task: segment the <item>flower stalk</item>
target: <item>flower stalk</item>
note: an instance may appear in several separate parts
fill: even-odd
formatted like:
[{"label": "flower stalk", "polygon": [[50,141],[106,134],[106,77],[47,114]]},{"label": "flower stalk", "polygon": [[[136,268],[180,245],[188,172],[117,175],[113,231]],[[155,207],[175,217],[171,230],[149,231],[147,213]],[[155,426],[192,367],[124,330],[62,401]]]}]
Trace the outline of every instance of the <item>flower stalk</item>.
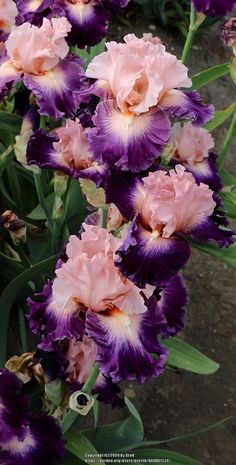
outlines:
[{"label": "flower stalk", "polygon": [[225,160],[228,153],[235,137],[236,135],[236,112],[235,110],[234,114],[230,127],[228,131],[225,139],[223,144],[219,159],[218,164],[220,172],[221,171],[224,165]]},{"label": "flower stalk", "polygon": [[[86,394],[90,394],[98,378],[100,373],[100,370],[98,364],[99,363],[95,363],[94,367],[89,376],[83,387],[83,392]],[[79,414],[79,413],[74,411],[70,409],[65,416],[61,423],[61,428],[64,435],[72,425],[77,418]]]},{"label": "flower stalk", "polygon": [[205,15],[201,13],[197,13],[192,3],[191,4],[190,17],[190,21],[189,28],[185,43],[182,54],[182,58],[181,58],[183,63],[186,64],[188,60],[190,51],[193,43],[194,38],[198,29],[205,19]]},{"label": "flower stalk", "polygon": [[52,221],[50,213],[44,197],[41,181],[41,173],[36,173],[34,172],[33,174],[37,193],[39,202],[41,206],[45,213],[46,218],[48,225],[49,228],[52,233],[53,230],[53,221]]}]

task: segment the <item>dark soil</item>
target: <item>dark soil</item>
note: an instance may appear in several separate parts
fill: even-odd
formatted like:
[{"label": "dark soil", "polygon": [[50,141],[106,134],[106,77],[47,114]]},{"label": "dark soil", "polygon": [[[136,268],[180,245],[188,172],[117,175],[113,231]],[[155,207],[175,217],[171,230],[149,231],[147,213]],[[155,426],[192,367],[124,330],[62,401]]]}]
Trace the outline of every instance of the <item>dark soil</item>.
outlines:
[{"label": "dark soil", "polygon": [[[190,290],[191,302],[187,310],[187,325],[181,337],[210,357],[220,363],[220,369],[216,374],[208,376],[197,375],[184,371],[179,374],[167,372],[161,377],[139,385],[135,383],[130,384],[126,393],[131,396],[132,400],[139,410],[144,423],[146,439],[151,440],[168,438],[197,430],[234,414],[236,406],[235,392],[236,380],[235,357],[236,349],[235,274],[235,269],[231,268],[209,255],[193,250],[192,259],[184,271],[184,275]],[[236,420],[232,419],[222,426],[202,435],[188,440],[173,442],[162,447],[172,449],[197,459],[205,465],[236,465]],[[190,76],[207,67],[226,62],[230,55],[229,50],[222,47],[218,34],[219,23],[208,31],[207,37],[199,36],[194,44],[198,47],[192,53],[189,64]],[[110,37],[120,41],[125,33],[132,32],[139,36],[144,32],[150,32],[161,37],[171,52],[181,56],[181,41],[176,33],[171,33],[154,25],[155,31],[146,20],[142,24],[137,22],[133,26],[127,27],[113,24]],[[235,87],[228,76],[217,81],[201,92],[205,101],[214,103],[217,109],[223,109],[235,100]],[[227,168],[236,176],[235,142],[227,161]],[[103,421],[109,422],[123,416],[124,412],[108,412],[104,409]],[[221,128],[214,133],[218,151],[228,128]]]}]

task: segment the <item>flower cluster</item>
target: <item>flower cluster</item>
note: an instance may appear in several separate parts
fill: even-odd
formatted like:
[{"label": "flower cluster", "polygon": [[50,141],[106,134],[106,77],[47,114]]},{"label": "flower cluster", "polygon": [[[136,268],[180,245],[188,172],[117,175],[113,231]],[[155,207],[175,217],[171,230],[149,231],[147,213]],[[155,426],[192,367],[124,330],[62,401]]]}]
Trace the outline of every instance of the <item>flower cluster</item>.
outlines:
[{"label": "flower cluster", "polygon": [[[84,224],[80,238],[76,236],[71,236],[66,248],[66,258],[58,263],[54,282],[46,286],[42,294],[43,300],[29,301],[31,308],[29,319],[31,329],[42,337],[40,347],[46,351],[54,349],[57,342],[68,340],[69,349],[66,355],[72,369],[71,376],[81,383],[84,383],[91,367],[89,360],[93,363],[98,360],[103,375],[116,383],[122,380],[138,378],[141,382],[151,376],[157,376],[163,371],[167,355],[167,349],[158,341],[158,337],[177,333],[183,326],[184,306],[187,301],[187,292],[181,276],[171,277],[157,287],[149,284],[139,288],[119,270],[115,263],[116,252],[122,244],[122,240],[117,238],[102,227]],[[82,358],[78,356],[82,351],[82,347],[86,347]],[[88,364],[83,365],[85,356]]]},{"label": "flower cluster", "polygon": [[31,24],[40,25],[45,17],[54,17],[52,16],[66,17],[71,25],[71,29],[68,35],[68,43],[71,45],[76,45],[81,48],[95,45],[101,41],[106,36],[110,11],[116,9],[123,8],[127,5],[129,0],[41,0],[34,2],[31,0],[17,0],[17,4],[19,13],[18,20],[18,25],[28,20]]},{"label": "flower cluster", "polygon": [[36,416],[30,412],[28,398],[21,393],[22,384],[16,375],[5,369],[0,369],[0,461],[2,465],[28,465],[32,464],[37,465],[57,463],[61,460],[64,454],[64,447],[61,432],[55,421],[52,417],[46,415]]},{"label": "flower cluster", "polygon": [[[217,156],[213,151],[214,143],[212,136],[201,125],[213,117],[214,108],[203,104],[197,91],[186,92],[180,89],[191,86],[187,68],[173,55],[169,53],[159,39],[146,34],[140,39],[132,34],[124,37],[124,43],[109,42],[106,51],[95,57],[88,66],[85,73],[87,80],[78,97],[79,106],[77,115],[65,121],[64,125],[50,131],[36,129],[29,139],[27,147],[27,161],[34,166],[59,170],[81,181],[81,186],[90,203],[98,209],[88,216],[78,236],[70,236],[63,255],[57,263],[55,277],[34,300],[29,300],[30,308],[29,323],[32,331],[41,337],[40,348],[44,351],[62,351],[69,365],[67,381],[71,389],[83,386],[96,360],[100,364],[99,392],[104,401],[109,401],[104,393],[105,386],[110,385],[110,402],[114,402],[114,384],[124,380],[138,379],[141,383],[151,376],[158,376],[164,371],[168,352],[161,339],[177,334],[183,327],[185,310],[188,299],[188,293],[180,272],[189,259],[191,252],[190,241],[211,242],[228,247],[233,241],[233,232],[228,229],[219,194],[222,187],[216,164]],[[99,207],[109,209],[107,220],[103,222]],[[170,124],[174,117],[190,122]],[[95,187],[92,194],[90,183]]]},{"label": "flower cluster", "polygon": [[[187,67],[170,52],[158,37],[145,33],[141,39],[129,33],[122,43],[108,42],[105,51],[92,59],[85,70],[77,48],[97,44],[106,33],[109,9],[126,6],[127,0],[43,0],[35,2],[18,0],[13,6],[11,1],[2,3],[8,7],[1,26],[3,45],[0,62],[0,85],[2,97],[22,82],[26,89],[28,111],[14,147],[18,162],[31,169],[51,168],[77,180],[89,202],[91,210],[77,235],[71,235],[56,265],[55,275],[34,298],[28,299],[30,310],[28,317],[30,328],[40,338],[39,347],[33,359],[33,376],[45,385],[47,402],[53,402],[55,417],[60,418],[76,399],[77,391],[83,389],[96,362],[101,370],[92,391],[98,398],[115,406],[123,404],[117,384],[124,380],[144,380],[163,374],[169,354],[163,340],[183,330],[188,293],[181,272],[191,255],[191,241],[210,242],[225,248],[234,242],[233,233],[228,227],[219,193],[222,186],[216,163],[213,138],[203,126],[214,116],[214,106],[203,104],[199,93],[193,90]],[[0,453],[0,463],[20,463],[20,454],[25,464],[45,464],[43,449],[47,449],[47,437],[41,435],[45,422],[51,422],[50,450],[55,457],[61,455],[56,424],[48,416],[37,420],[28,413],[24,416],[20,411],[25,398],[15,396],[14,402],[21,402],[14,418],[8,405],[8,393],[0,389],[0,420],[11,423],[11,435]],[[37,448],[37,459],[27,462],[27,454],[34,454]],[[41,126],[36,113],[45,117]],[[55,401],[55,385],[61,395]],[[6,402],[7,417],[1,409]],[[7,462],[10,453],[16,458]],[[2,371],[2,376],[14,376]]]}]

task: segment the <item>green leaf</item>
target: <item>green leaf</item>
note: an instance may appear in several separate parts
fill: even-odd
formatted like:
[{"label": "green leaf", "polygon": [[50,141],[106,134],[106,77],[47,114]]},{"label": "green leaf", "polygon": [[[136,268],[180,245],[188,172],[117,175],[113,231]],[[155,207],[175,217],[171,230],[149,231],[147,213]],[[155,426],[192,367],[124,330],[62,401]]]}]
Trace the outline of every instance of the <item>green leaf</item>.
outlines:
[{"label": "green leaf", "polygon": [[235,178],[229,173],[228,172],[228,171],[223,168],[221,172],[221,177],[223,182],[225,186],[229,186],[236,185],[236,178]]},{"label": "green leaf", "polygon": [[126,447],[122,449],[122,452],[128,452],[132,450],[144,447],[154,446],[158,446],[162,444],[172,443],[177,441],[189,439],[199,435],[204,434],[213,429],[222,425],[233,418],[234,417],[228,417],[208,426],[196,431],[169,438],[162,440],[146,441],[138,442],[137,444]]},{"label": "green leaf", "polygon": [[215,112],[214,118],[204,126],[209,132],[211,132],[223,124],[231,115],[235,110],[236,106],[236,104],[234,103],[232,104],[224,110],[220,110]]},{"label": "green leaf", "polygon": [[215,362],[187,343],[179,339],[173,337],[162,341],[169,349],[168,364],[189,371],[200,374],[206,374],[204,375],[215,373],[219,368],[219,364]]},{"label": "green leaf", "polygon": [[[0,191],[2,195],[2,199],[3,197],[5,201],[4,203],[4,207],[7,209],[13,210],[15,213],[17,209],[17,205],[15,202],[11,197],[9,194],[4,182],[4,181],[0,175]],[[1,172],[1,167],[0,170]]]},{"label": "green leaf", "polygon": [[93,405],[93,409],[94,423],[94,428],[96,429],[98,425],[99,413],[99,403],[97,399],[96,398]]},{"label": "green leaf", "polygon": [[104,38],[101,42],[96,45],[92,47],[87,48],[87,50],[85,49],[80,49],[77,47],[74,48],[74,53],[85,61],[85,68],[91,62],[94,57],[104,52],[105,48],[105,40]]},{"label": "green leaf", "polygon": [[0,336],[1,343],[0,354],[0,366],[3,366],[6,360],[7,346],[7,335],[9,318],[12,306],[16,298],[21,290],[27,286],[28,282],[32,280],[43,273],[47,272],[53,268],[57,260],[57,256],[53,256],[41,262],[26,270],[14,279],[6,288],[2,294],[0,300],[0,309],[1,315]]},{"label": "green leaf", "polygon": [[113,452],[117,452],[127,447],[131,447],[143,441],[144,432],[142,422],[138,412],[132,403],[129,399],[125,398],[126,404],[131,414],[131,416],[123,421],[117,422],[112,424],[101,426],[96,429],[92,429],[84,431],[83,430],[83,434],[93,443],[95,447],[100,453]]},{"label": "green leaf", "polygon": [[192,85],[191,90],[197,90],[215,80],[227,74],[229,74],[230,70],[230,66],[229,62],[224,64],[217,65],[215,66],[207,69],[195,75],[191,78],[192,80]]},{"label": "green leaf", "polygon": [[[208,426],[196,431],[190,433],[186,433],[181,435],[166,439],[162,440],[150,441],[144,441],[141,443],[137,443],[135,447],[136,448],[153,446],[156,445],[171,443],[177,441],[189,439],[196,436],[203,434],[213,429],[222,425],[233,418],[234,417],[228,417]],[[135,448],[133,447],[135,446],[131,446],[124,449],[123,451],[128,451]]]},{"label": "green leaf", "polygon": [[22,308],[19,308],[19,326],[20,338],[21,342],[22,352],[25,353],[27,352],[27,336],[26,321],[24,312]]},{"label": "green leaf", "polygon": [[[50,231],[47,229],[40,229],[37,228],[30,230],[27,235],[27,245],[29,249],[30,253],[30,257],[32,264],[36,264],[47,258],[51,255],[51,236],[52,238]],[[40,248],[39,246],[40,243]]]},{"label": "green leaf", "polygon": [[[168,459],[168,465],[202,465],[200,462],[177,452],[167,450],[159,449],[143,449],[135,452],[135,457],[136,459],[140,459],[144,458],[146,459],[150,458],[163,459]],[[143,462],[146,463],[146,460]]]},{"label": "green leaf", "polygon": [[236,220],[236,190],[234,190],[236,187],[236,183],[235,186],[232,186],[232,192],[230,189],[229,191],[223,190],[220,193],[221,196],[224,202],[224,209],[226,212],[227,216],[231,219]]},{"label": "green leaf", "polygon": [[66,448],[73,454],[80,459],[84,461],[86,461],[86,454],[93,454],[93,464],[96,465],[104,465],[104,463],[101,459],[97,457],[97,461],[95,456],[98,456],[98,452],[91,442],[79,431],[74,427],[73,427],[69,429],[65,435],[66,443]]},{"label": "green leaf", "polygon": [[216,257],[228,265],[230,265],[236,267],[236,243],[232,244],[230,247],[226,248],[220,248],[217,246],[213,244],[205,244],[195,241],[191,241],[191,245],[196,248],[202,251],[210,254]]},{"label": "green leaf", "polygon": [[235,85],[236,83],[236,72],[234,60],[233,59],[230,65],[230,75],[232,80]]},{"label": "green leaf", "polygon": [[22,121],[23,120],[21,116],[3,111],[0,111],[0,142],[7,148],[9,145],[14,144],[15,140],[15,136],[19,134],[21,129]]},{"label": "green leaf", "polygon": [[17,262],[17,261],[1,252],[0,253],[0,276],[7,278],[11,281],[13,279],[24,271],[24,268],[21,263]]},{"label": "green leaf", "polygon": [[76,234],[80,228],[82,223],[86,217],[88,213],[87,208],[87,203],[82,193],[79,181],[74,179],[73,179],[70,186],[66,204],[65,208],[66,210],[65,221],[68,226],[70,235],[72,234]]},{"label": "green leaf", "polygon": [[[44,220],[46,219],[46,215],[44,210],[41,205],[42,204],[38,204],[26,217],[32,220]],[[48,207],[48,211],[52,211],[53,206],[55,199],[55,195],[56,194],[52,193],[47,197],[46,196],[45,201]]]}]

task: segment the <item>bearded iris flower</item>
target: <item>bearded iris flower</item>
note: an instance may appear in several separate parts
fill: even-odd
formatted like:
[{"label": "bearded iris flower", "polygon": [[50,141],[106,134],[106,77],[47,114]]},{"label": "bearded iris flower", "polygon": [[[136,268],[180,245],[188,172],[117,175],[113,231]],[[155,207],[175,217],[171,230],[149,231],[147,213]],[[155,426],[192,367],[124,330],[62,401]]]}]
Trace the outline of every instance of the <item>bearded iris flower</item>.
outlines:
[{"label": "bearded iris flower", "polygon": [[19,12],[17,20],[17,24],[27,21],[33,24],[41,26],[43,18],[61,17],[66,17],[71,25],[71,30],[68,34],[67,40],[70,45],[76,45],[81,48],[88,46],[93,46],[100,42],[107,34],[109,15],[111,10],[123,8],[127,5],[129,0],[17,0],[17,4]]},{"label": "bearded iris flower", "polygon": [[208,121],[213,116],[213,107],[203,105],[197,92],[186,93],[179,89],[183,87],[191,87],[191,80],[187,77],[188,69],[173,55],[167,52],[165,46],[158,41],[153,40],[147,34],[139,40],[133,33],[124,37],[124,43],[107,42],[107,51],[95,57],[88,66],[86,76],[96,80],[87,92],[100,96],[102,100],[98,105],[93,120],[95,127],[89,132],[90,149],[97,161],[124,170],[129,170],[135,172],[147,169],[160,154],[170,137],[170,116],[191,119],[196,126]]},{"label": "bearded iris flower", "polygon": [[98,186],[107,174],[107,169],[105,165],[99,165],[93,157],[89,150],[88,137],[88,133],[89,129],[84,129],[81,124],[79,119],[74,120],[67,120],[65,126],[57,129],[51,134],[41,130],[36,131],[29,140],[27,148],[27,160],[30,165],[37,165],[43,168],[50,168],[64,172],[68,175],[77,178],[83,177],[92,179]]},{"label": "bearded iris flower", "polygon": [[115,203],[123,215],[132,221],[128,231],[127,237],[117,252],[119,258],[116,263],[120,270],[128,277],[141,287],[147,284],[158,285],[159,282],[169,278],[180,270],[187,262],[190,257],[190,246],[186,239],[191,238],[206,242],[212,241],[217,243],[221,246],[229,246],[233,241],[233,232],[221,228],[215,223],[213,214],[216,204],[213,198],[213,191],[204,183],[197,184],[192,174],[186,171],[183,166],[177,165],[175,169],[168,172],[161,170],[153,172],[141,179],[137,177],[128,175],[123,177],[118,173],[113,174],[107,184],[107,201]]},{"label": "bearded iris flower", "polygon": [[19,13],[17,20],[17,24],[20,24],[24,22],[29,22],[35,25],[41,25],[44,17],[50,17],[51,9],[52,3],[53,5],[53,0],[16,0],[17,6]]},{"label": "bearded iris flower", "polygon": [[212,150],[214,146],[214,141],[210,133],[204,128],[195,127],[190,123],[185,123],[182,127],[180,123],[175,123],[172,129],[172,133],[170,142],[171,160],[173,164],[180,163],[186,168],[186,170],[191,172],[198,183],[205,183],[214,191],[218,191],[222,188],[222,184],[216,164],[217,156]]},{"label": "bearded iris flower", "polygon": [[84,77],[80,59],[68,53],[69,49],[65,39],[71,27],[66,18],[54,18],[50,21],[45,18],[41,27],[37,27],[27,22],[18,27],[14,27],[5,44],[6,52],[1,58],[0,63],[0,92],[5,92],[11,86],[15,84],[22,79],[25,85],[33,94],[39,107],[39,114],[46,115],[56,119],[66,116],[71,116],[76,109],[75,92],[79,90]]},{"label": "bearded iris flower", "polygon": [[18,12],[17,9],[15,2],[12,0],[0,0],[0,41],[5,41],[11,31],[12,26],[16,25],[15,24],[16,17]]},{"label": "bearded iris flower", "polygon": [[71,0],[55,0],[52,9],[53,15],[66,16],[72,26],[72,28],[68,36],[68,40],[70,44],[83,48],[86,46],[93,46],[100,42],[107,34],[109,14],[111,9],[123,8],[127,5],[129,0]]},{"label": "bearded iris flower", "polygon": [[[183,324],[183,313],[187,300],[186,289],[180,277],[174,282],[163,282],[161,287],[157,289],[150,285],[138,287],[121,273],[115,264],[116,252],[123,242],[101,227],[83,224],[84,232],[81,233],[81,237],[71,236],[66,248],[67,260],[59,263],[56,270],[56,277],[53,283],[45,288],[40,300],[28,300],[31,307],[29,318],[31,329],[42,337],[41,347],[45,350],[52,350],[54,344],[66,339],[85,340],[86,344],[86,354],[93,362],[98,361],[103,376],[110,377],[113,382],[117,383],[123,379],[137,379],[142,382],[149,377],[157,376],[163,372],[167,357],[167,350],[162,345],[158,338],[178,331]],[[167,297],[172,286],[175,286],[176,297],[175,308],[171,310],[172,300]],[[80,370],[80,359],[74,364],[75,355],[69,357],[74,367],[71,376]],[[70,344],[68,353],[82,350],[81,342]],[[85,381],[81,371],[76,377],[81,384]]]},{"label": "bearded iris flower", "polygon": [[28,399],[21,392],[22,384],[15,374],[11,373],[6,369],[0,369],[0,463],[3,465],[43,465],[41,464],[50,465],[61,460],[64,454],[64,447],[61,432],[54,419],[46,415],[36,416],[30,413]]},{"label": "bearded iris flower", "polygon": [[20,440],[17,436],[0,447],[0,460],[2,465],[52,465],[60,462],[64,455],[64,447],[61,432],[54,419],[55,418],[45,415],[38,416],[32,415],[29,418],[29,426],[26,428],[24,440]]},{"label": "bearded iris flower", "polygon": [[28,423],[28,401],[26,397],[21,394],[21,382],[14,374],[5,369],[0,369],[0,444],[6,443],[13,439],[16,436],[23,440],[25,433]]}]

